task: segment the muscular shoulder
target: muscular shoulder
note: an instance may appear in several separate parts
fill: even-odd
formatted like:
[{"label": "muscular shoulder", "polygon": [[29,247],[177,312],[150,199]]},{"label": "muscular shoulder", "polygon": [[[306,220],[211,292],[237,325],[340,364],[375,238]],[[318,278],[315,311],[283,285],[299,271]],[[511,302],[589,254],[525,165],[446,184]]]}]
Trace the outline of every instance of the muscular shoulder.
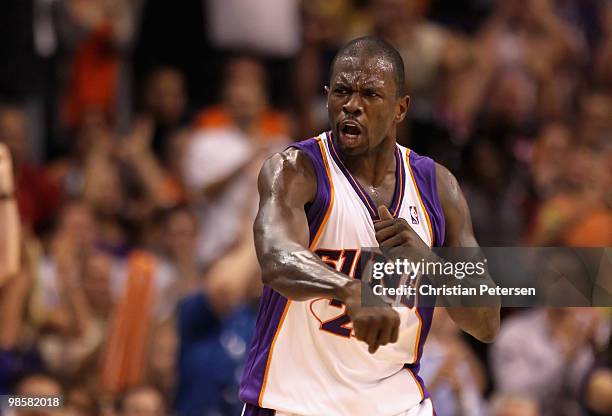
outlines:
[{"label": "muscular shoulder", "polygon": [[439,199],[445,211],[449,208],[455,206],[459,203],[462,197],[462,193],[456,177],[444,166],[436,162],[435,161],[436,180]]},{"label": "muscular shoulder", "polygon": [[445,216],[446,234],[445,245],[455,247],[459,246],[468,247],[474,247],[478,245],[474,237],[470,213],[467,203],[456,178],[446,167],[436,163],[436,179],[439,199]]},{"label": "muscular shoulder", "polygon": [[315,170],[312,162],[304,151],[294,147],[290,147],[282,152],[277,153],[266,160],[260,172],[258,183],[259,189],[262,196],[267,193],[292,196],[309,203],[314,197],[317,187]]}]

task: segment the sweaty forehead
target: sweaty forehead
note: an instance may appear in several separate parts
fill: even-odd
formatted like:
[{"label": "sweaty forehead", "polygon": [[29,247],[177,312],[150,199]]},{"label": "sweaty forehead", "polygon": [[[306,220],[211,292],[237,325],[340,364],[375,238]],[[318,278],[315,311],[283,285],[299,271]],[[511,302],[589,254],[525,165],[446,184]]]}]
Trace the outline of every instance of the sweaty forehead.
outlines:
[{"label": "sweaty forehead", "polygon": [[331,76],[331,83],[342,81],[352,83],[356,82],[363,83],[374,83],[395,88],[394,73],[393,63],[381,56],[372,56],[368,57],[360,56],[340,56],[335,62]]}]

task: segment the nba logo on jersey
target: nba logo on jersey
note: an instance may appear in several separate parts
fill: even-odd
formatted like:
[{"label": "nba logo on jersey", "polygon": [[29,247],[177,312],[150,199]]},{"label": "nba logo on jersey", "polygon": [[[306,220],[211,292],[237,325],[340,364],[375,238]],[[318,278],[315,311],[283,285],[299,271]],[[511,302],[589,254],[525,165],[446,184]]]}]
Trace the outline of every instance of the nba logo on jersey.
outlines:
[{"label": "nba logo on jersey", "polygon": [[418,225],[419,223],[418,212],[416,208],[416,206],[410,206],[409,209],[411,220],[412,224]]}]

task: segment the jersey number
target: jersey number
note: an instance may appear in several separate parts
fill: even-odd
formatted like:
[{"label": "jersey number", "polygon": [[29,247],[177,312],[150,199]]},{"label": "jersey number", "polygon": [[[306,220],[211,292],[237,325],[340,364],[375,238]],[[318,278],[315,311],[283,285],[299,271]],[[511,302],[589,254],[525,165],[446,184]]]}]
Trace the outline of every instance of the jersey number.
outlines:
[{"label": "jersey number", "polygon": [[[350,277],[357,279],[361,279],[363,270],[361,262],[362,250],[348,249],[341,250],[325,249],[319,249],[314,252],[316,253],[326,265]],[[332,318],[325,321],[322,321],[317,317],[321,323],[320,329],[339,336],[350,338],[352,334],[352,328],[348,326],[351,322],[350,318],[346,312],[346,307],[344,303],[337,299],[332,299],[328,301],[329,306],[341,309],[340,313]],[[405,306],[411,309],[414,307],[414,298],[401,298],[401,303]],[[384,256],[377,259],[377,255],[371,252],[366,252],[368,257],[377,261],[384,261]],[[311,302],[311,312],[312,310],[312,303],[322,300],[318,299]]]}]

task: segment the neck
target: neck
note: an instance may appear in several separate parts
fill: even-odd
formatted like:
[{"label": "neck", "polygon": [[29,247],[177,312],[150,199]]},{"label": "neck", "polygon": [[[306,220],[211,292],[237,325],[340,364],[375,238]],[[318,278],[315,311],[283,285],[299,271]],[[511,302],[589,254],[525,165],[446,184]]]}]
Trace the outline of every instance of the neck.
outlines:
[{"label": "neck", "polygon": [[395,154],[394,156],[396,141],[394,139],[387,137],[376,147],[368,150],[365,154],[351,155],[347,154],[339,149],[339,155],[347,168],[353,175],[363,179],[375,187],[380,185],[389,171],[395,172]]}]

